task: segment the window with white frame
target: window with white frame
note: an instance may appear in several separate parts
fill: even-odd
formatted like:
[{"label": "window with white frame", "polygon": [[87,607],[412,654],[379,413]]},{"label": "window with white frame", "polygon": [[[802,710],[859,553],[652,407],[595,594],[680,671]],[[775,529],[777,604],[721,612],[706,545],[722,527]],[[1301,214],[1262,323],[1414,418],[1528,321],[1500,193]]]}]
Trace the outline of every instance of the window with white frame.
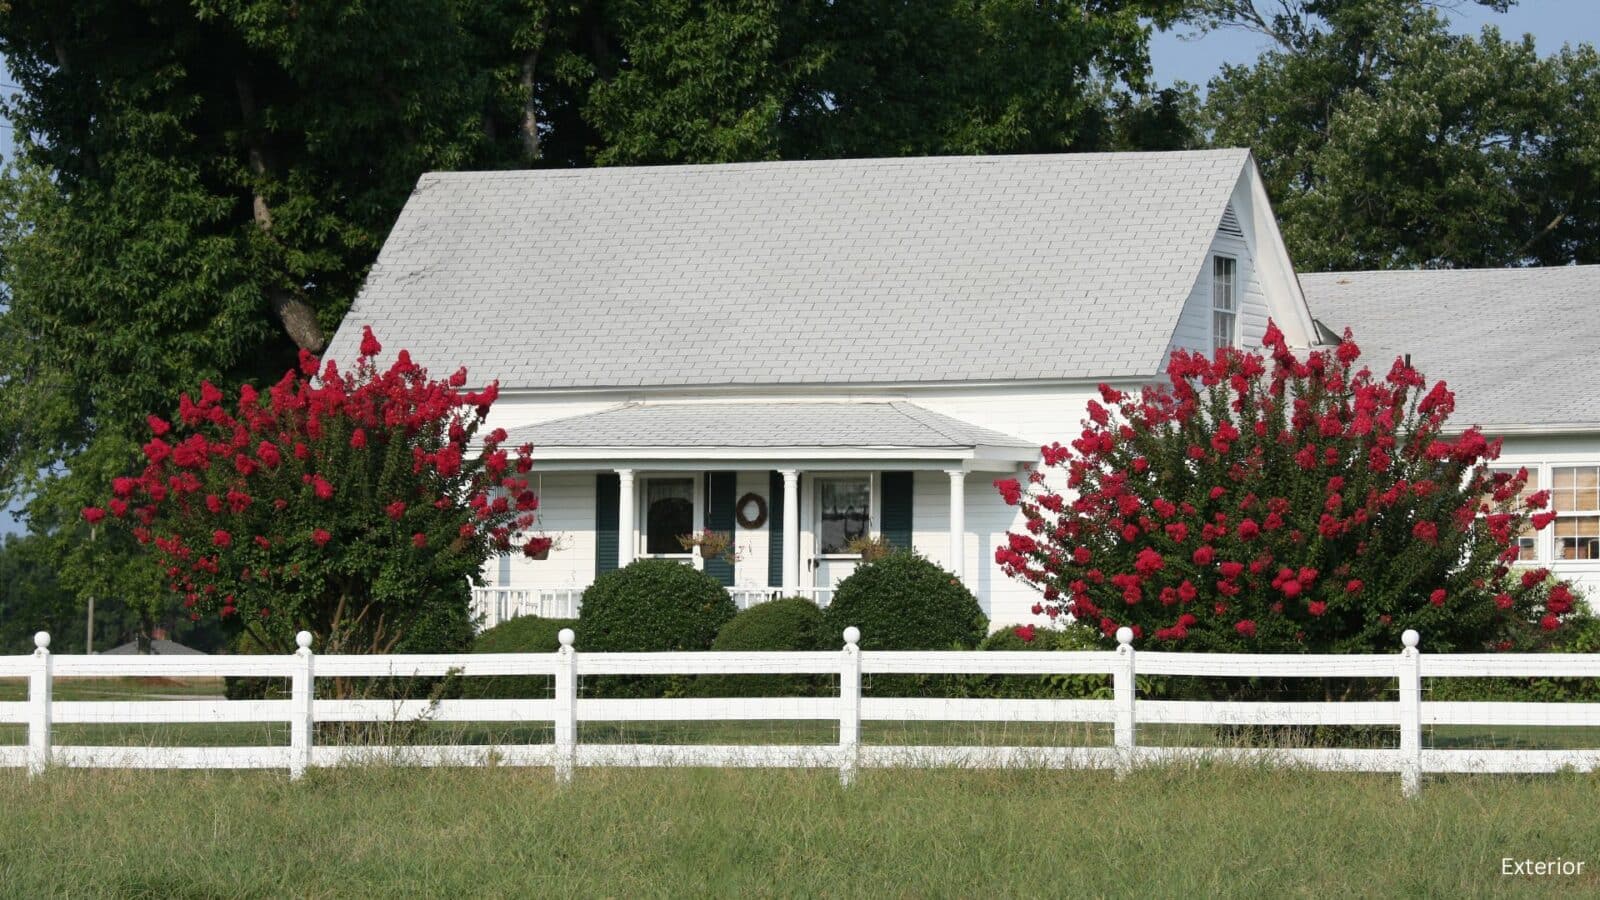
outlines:
[{"label": "window with white frame", "polygon": [[871,515],[871,481],[868,475],[855,476],[834,476],[818,478],[818,527],[817,544],[819,555],[840,555],[852,553],[849,546],[852,541],[869,536]]},{"label": "window with white frame", "polygon": [[652,477],[645,480],[643,493],[644,553],[654,556],[667,556],[688,555],[678,538],[695,532],[695,479],[691,477]]},{"label": "window with white frame", "polygon": [[1551,467],[1552,508],[1557,514],[1554,524],[1554,554],[1556,560],[1600,560],[1600,465],[1556,466]]},{"label": "window with white frame", "polygon": [[1213,274],[1211,296],[1213,332],[1212,337],[1212,350],[1235,346],[1236,339],[1238,299],[1237,294],[1237,259],[1216,255],[1213,259]]},{"label": "window with white frame", "polygon": [[[1519,550],[1518,561],[1534,561],[1538,559],[1537,533],[1530,524],[1517,537]],[[1528,467],[1528,478],[1519,495],[1519,501],[1525,501],[1527,497],[1539,491],[1540,479],[1540,469],[1536,467]],[[1514,475],[1522,467],[1495,467],[1491,471],[1498,472],[1503,471]]]}]

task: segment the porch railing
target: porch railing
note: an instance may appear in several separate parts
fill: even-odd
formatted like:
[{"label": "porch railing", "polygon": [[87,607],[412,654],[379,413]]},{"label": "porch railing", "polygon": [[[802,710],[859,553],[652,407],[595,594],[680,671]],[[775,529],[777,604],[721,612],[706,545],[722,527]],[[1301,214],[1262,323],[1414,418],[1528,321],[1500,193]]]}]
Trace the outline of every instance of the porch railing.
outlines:
[{"label": "porch railing", "polygon": [[[484,628],[490,628],[510,619],[525,616],[537,616],[543,618],[577,618],[582,600],[583,588],[528,588],[491,586],[472,588],[472,613],[482,617]],[[810,587],[788,590],[768,587],[729,587],[729,593],[740,610],[784,596],[805,596],[825,608],[831,600],[835,590],[830,587]]]},{"label": "porch railing", "polygon": [[490,628],[510,619],[526,616],[572,619],[577,617],[583,589],[579,588],[526,588],[504,587],[473,587],[472,592],[472,613],[483,616],[483,628]]}]

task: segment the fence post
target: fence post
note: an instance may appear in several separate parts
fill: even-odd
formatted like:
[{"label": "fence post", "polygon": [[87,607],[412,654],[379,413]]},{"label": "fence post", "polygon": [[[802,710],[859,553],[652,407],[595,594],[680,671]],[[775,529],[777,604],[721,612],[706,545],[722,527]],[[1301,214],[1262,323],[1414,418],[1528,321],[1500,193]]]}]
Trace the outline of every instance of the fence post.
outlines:
[{"label": "fence post", "polygon": [[557,664],[554,682],[554,774],[558,783],[570,783],[573,777],[576,757],[577,731],[576,703],[577,697],[576,654],[574,649],[575,633],[571,628],[562,628],[558,634],[559,648],[557,652]]},{"label": "fence post", "polygon": [[844,647],[841,658],[839,740],[839,772],[841,785],[848,787],[853,783],[859,760],[861,698],[861,659],[859,647],[860,633],[858,628],[851,626],[843,630]]},{"label": "fence post", "polygon": [[1421,656],[1418,646],[1421,637],[1416,630],[1408,629],[1402,633],[1403,648],[1398,664],[1398,689],[1402,793],[1406,797],[1415,797],[1420,791],[1422,771],[1421,760]]},{"label": "fence post", "polygon": [[29,676],[28,744],[27,771],[30,776],[41,775],[50,764],[52,742],[51,731],[52,719],[51,710],[53,682],[53,663],[49,648],[51,638],[47,632],[41,631],[35,634],[34,668]]},{"label": "fence post", "polygon": [[291,720],[289,773],[291,779],[298,779],[303,776],[311,761],[314,723],[314,656],[311,650],[312,636],[310,632],[301,630],[295,636],[297,647],[295,654],[297,665],[291,676]]},{"label": "fence post", "polygon": [[1136,743],[1135,736],[1135,707],[1136,693],[1135,670],[1135,651],[1131,644],[1133,633],[1131,629],[1125,626],[1117,630],[1119,661],[1113,673],[1114,707],[1114,745],[1117,757],[1116,774],[1118,778],[1124,777],[1133,766]]}]

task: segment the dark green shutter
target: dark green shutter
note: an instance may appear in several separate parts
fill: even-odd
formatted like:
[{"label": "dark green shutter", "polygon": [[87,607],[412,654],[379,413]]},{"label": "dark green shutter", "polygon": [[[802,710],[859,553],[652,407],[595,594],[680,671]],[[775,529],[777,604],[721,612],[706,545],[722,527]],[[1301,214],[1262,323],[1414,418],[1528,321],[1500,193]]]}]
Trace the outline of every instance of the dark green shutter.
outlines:
[{"label": "dark green shutter", "polygon": [[596,541],[596,576],[618,569],[619,557],[619,522],[620,478],[616,473],[603,473],[596,475],[595,537]]},{"label": "dark green shutter", "polygon": [[766,526],[768,532],[769,562],[768,571],[769,587],[782,589],[784,547],[782,525],[784,513],[783,498],[783,476],[777,471],[769,471],[768,518]]},{"label": "dark green shutter", "polygon": [[[735,545],[731,550],[736,550],[737,538],[735,531],[735,509],[736,473],[729,471],[707,472],[706,479],[706,527],[710,530],[728,535]],[[704,571],[726,587],[734,584],[734,562],[724,558],[705,559]]]},{"label": "dark green shutter", "polygon": [[882,472],[880,478],[881,500],[881,525],[880,532],[885,541],[895,549],[912,549],[913,515],[913,494],[914,472]]}]

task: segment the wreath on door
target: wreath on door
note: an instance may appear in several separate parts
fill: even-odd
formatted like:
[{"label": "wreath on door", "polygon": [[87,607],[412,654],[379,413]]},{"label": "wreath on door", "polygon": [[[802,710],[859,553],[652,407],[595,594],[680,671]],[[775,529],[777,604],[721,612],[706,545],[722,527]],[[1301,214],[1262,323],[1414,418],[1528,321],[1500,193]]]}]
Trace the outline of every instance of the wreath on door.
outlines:
[{"label": "wreath on door", "polygon": [[[738,499],[735,508],[736,520],[741,527],[748,529],[758,529],[766,524],[768,517],[768,507],[765,499],[759,495],[752,492],[744,495]],[[752,505],[756,508],[753,515],[747,515],[746,509]]]}]

